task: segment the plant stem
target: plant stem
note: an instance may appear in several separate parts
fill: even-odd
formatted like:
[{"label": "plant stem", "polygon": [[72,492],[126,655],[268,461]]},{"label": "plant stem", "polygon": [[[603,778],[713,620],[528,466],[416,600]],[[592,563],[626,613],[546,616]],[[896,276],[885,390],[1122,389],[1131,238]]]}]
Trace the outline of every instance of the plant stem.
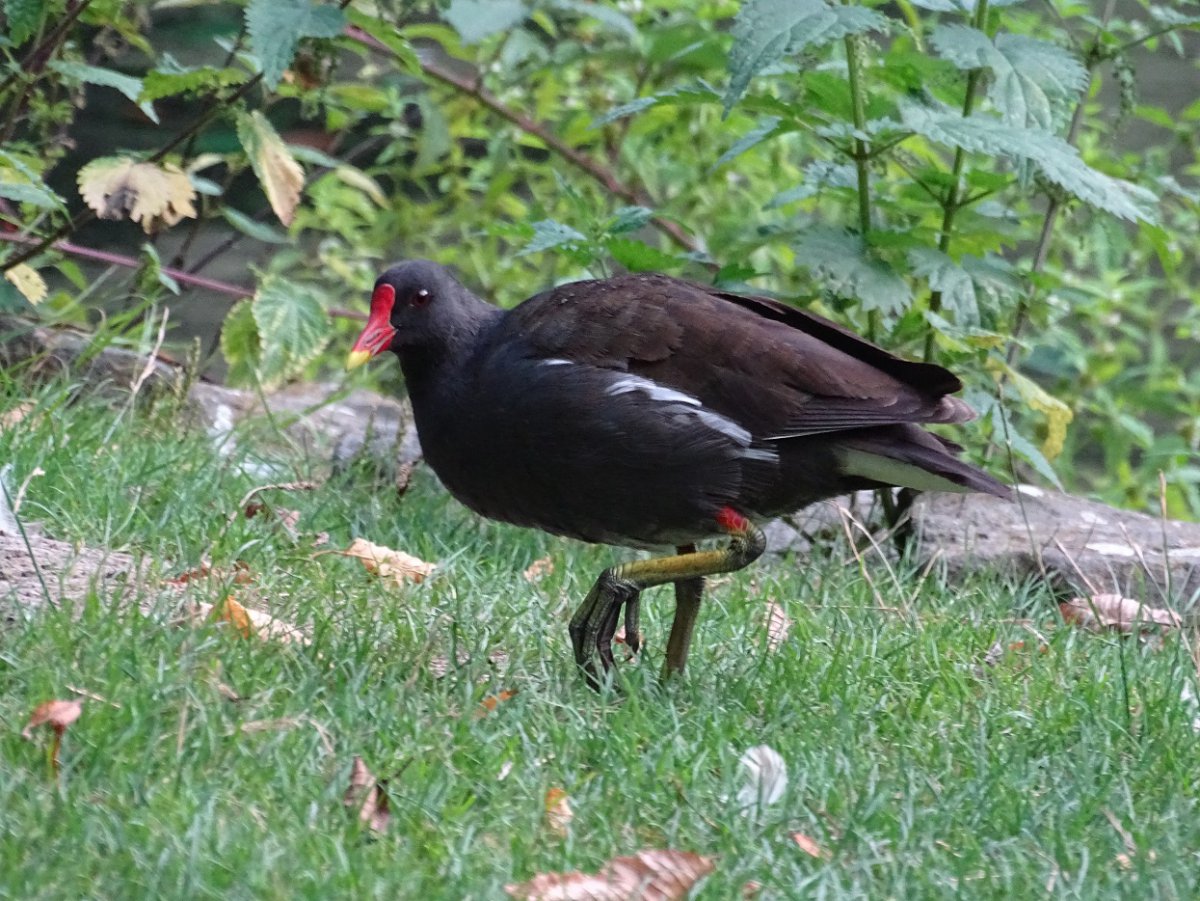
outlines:
[{"label": "plant stem", "polygon": [[[953,233],[953,226],[957,213],[964,205],[961,200],[961,181],[966,159],[966,152],[960,145],[955,151],[951,173],[951,183],[943,204],[943,215],[940,232],[938,249],[944,254],[949,252]],[[964,120],[972,115],[978,91],[984,72],[982,67],[969,71],[962,110]],[[978,0],[971,26],[985,31],[988,11],[988,0]],[[925,362],[930,362],[934,354],[934,331],[931,326],[926,333],[924,356]],[[931,292],[928,309],[935,314],[942,308],[942,291]]]},{"label": "plant stem", "polygon": [[[860,38],[856,35],[848,35],[844,39],[847,62],[849,87],[851,95],[853,123],[858,134],[855,138],[852,155],[857,175],[857,188],[859,231],[864,246],[872,226],[869,164],[871,156],[869,145],[863,135],[866,129],[866,99],[861,68],[861,49]],[[879,327],[879,315],[877,310],[869,310],[867,336],[869,340],[876,340]]]},{"label": "plant stem", "polygon": [[[1086,101],[1094,80],[1094,71],[1102,60],[1100,53],[1100,41],[1115,10],[1116,0],[1108,0],[1091,47],[1085,57],[1087,64],[1087,80],[1074,110],[1065,140],[1072,145],[1076,142],[1082,124]],[[1057,195],[1050,198],[1034,252],[1034,259],[1030,269],[1031,276],[1041,272],[1047,260],[1051,241],[1063,203]],[[1032,284],[1029,291],[1017,301],[1011,332],[1011,338],[1006,355],[1008,366],[1013,366],[1018,350],[1017,339],[1027,321],[1029,306],[1034,294]]]}]

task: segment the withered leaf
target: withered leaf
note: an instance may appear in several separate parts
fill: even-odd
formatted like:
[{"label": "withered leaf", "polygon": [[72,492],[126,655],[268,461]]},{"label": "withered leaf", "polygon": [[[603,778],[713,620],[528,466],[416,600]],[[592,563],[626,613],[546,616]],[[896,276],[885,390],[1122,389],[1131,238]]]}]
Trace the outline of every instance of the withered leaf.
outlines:
[{"label": "withered leaf", "polygon": [[218,604],[197,603],[193,606],[191,618],[196,622],[211,621],[229,623],[242,638],[254,638],[306,645],[311,643],[310,637],[300,628],[261,611],[245,607],[231,595]]},{"label": "withered leaf", "polygon": [[1066,621],[1094,631],[1112,630],[1128,633],[1156,625],[1177,628],[1182,624],[1179,616],[1172,611],[1153,607],[1117,594],[1097,594],[1089,598],[1077,597],[1059,604],[1061,613]]},{"label": "withered leaf", "polygon": [[500,704],[514,697],[518,694],[518,690],[503,690],[495,694],[487,697],[480,702],[480,706],[477,712],[481,716],[487,713],[495,711]]},{"label": "withered leaf", "polygon": [[545,814],[545,821],[550,831],[559,836],[565,837],[570,823],[574,816],[567,793],[562,788],[552,787],[547,791],[544,802]]},{"label": "withered leaf", "polygon": [[792,624],[791,620],[782,606],[773,601],[768,601],[764,615],[764,622],[766,630],[766,647],[769,652],[775,652],[788,638]]},{"label": "withered leaf", "polygon": [[384,786],[367,767],[361,756],[356,756],[353,762],[350,777],[350,784],[343,796],[343,802],[346,807],[357,812],[358,818],[374,832],[381,833],[386,830],[390,820],[389,800]]},{"label": "withered leaf", "polygon": [[286,226],[292,223],[304,183],[304,172],[269,120],[259,111],[238,115],[237,126],[238,136],[272,209],[281,223]]},{"label": "withered leaf", "polygon": [[32,740],[32,729],[44,724],[48,725],[57,733],[61,734],[65,729],[79,718],[82,712],[82,700],[59,700],[55,699],[45,702],[38,706],[32,713],[29,720],[21,734],[23,739]]},{"label": "withered leaf", "polygon": [[670,850],[647,850],[632,855],[613,858],[597,875],[578,872],[539,874],[525,883],[506,885],[506,891],[512,897],[529,901],[650,901],[678,901],[685,898],[698,881],[714,869],[714,859],[693,853]]},{"label": "withered leaf", "polygon": [[526,581],[530,583],[536,583],[552,573],[554,569],[553,561],[551,557],[547,556],[534,561],[524,572],[523,576]]},{"label": "withered leaf", "polygon": [[360,537],[355,539],[347,549],[341,553],[361,560],[368,571],[377,573],[381,578],[388,579],[401,586],[408,582],[421,582],[437,568],[435,564],[425,562],[409,554],[382,546]]},{"label": "withered leaf", "polygon": [[30,304],[35,306],[47,297],[48,288],[44,279],[38,271],[27,264],[22,263],[14,266],[4,272],[4,276],[22,295]]},{"label": "withered leaf", "polygon": [[81,196],[100,218],[119,220],[127,217],[140,224],[148,235],[163,225],[172,226],[185,217],[194,218],[197,214],[194,206],[195,192],[187,175],[176,166],[143,162],[124,157],[103,157],[90,162],[79,171],[77,178]]},{"label": "withered leaf", "polygon": [[812,838],[804,833],[794,832],[791,837],[797,846],[803,851],[814,858],[821,859],[827,857],[827,852]]}]

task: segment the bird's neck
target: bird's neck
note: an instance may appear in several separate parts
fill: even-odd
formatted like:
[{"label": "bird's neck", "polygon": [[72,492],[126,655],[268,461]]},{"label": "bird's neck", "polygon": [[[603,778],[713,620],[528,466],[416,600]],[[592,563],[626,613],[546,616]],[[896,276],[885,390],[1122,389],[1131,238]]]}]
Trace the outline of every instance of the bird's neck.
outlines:
[{"label": "bird's neck", "polygon": [[424,341],[418,345],[400,347],[397,352],[410,394],[421,394],[443,385],[450,386],[460,382],[453,374],[462,367],[479,346],[486,332],[495,326],[504,314],[503,310],[472,297],[452,326],[438,334],[435,340]]}]

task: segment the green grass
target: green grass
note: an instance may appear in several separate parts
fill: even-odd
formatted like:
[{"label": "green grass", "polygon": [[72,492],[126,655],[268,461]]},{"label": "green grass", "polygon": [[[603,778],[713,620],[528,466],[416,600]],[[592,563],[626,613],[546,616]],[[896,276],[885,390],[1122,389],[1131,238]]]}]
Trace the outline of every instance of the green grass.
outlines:
[{"label": "green grass", "polygon": [[[671,607],[669,592],[649,592],[644,606],[650,653],[626,669],[625,700],[589,692],[570,662],[566,619],[602,566],[628,552],[589,547],[481,521],[449,500],[426,471],[398,502],[387,467],[362,461],[312,492],[267,498],[300,511],[302,532],[328,531],[334,548],[359,535],[442,564],[426,584],[393,591],[346,558],[315,553],[263,518],[226,520],[255,480],[239,471],[248,448],[280,465],[278,480],[324,477],[319,462],[248,433],[223,457],[201,431],[177,427],[169,410],[128,416],[57,387],[0,386],[0,411],[32,392],[40,413],[0,435],[0,459],[12,462],[15,481],[39,466],[22,513],[53,537],[130,550],[169,574],[195,567],[206,554],[220,568],[242,559],[257,578],[246,598],[313,633],[312,646],[298,648],[118,610],[97,595],[76,615],[51,611],[0,629],[0,895],[14,897],[497,898],[504,884],[547,870],[596,869],[610,856],[664,846],[716,856],[717,868],[697,897],[731,900],[752,879],[764,885],[760,897],[1195,897],[1200,876],[1196,713],[1179,699],[1196,674],[1186,641],[1172,635],[1160,649],[1063,627],[1047,594],[984,574],[962,585],[872,567],[873,588],[841,548],[826,559],[771,558],[717,586],[706,603],[687,680],[662,691],[655,683]],[[753,819],[733,812],[742,751],[765,742],[783,754],[792,778],[784,799]],[[18,736],[31,710],[44,699],[71,697],[70,685],[97,694],[64,738],[61,786],[47,773],[46,734],[29,743]],[[340,803],[356,753],[388,781],[393,821],[384,836],[372,838]],[[781,603],[795,622],[788,642],[774,654],[764,650],[763,602]],[[566,789],[576,816],[565,839],[544,824],[544,796],[552,786]],[[830,852],[822,861],[799,851],[789,836],[799,830]],[[1026,642],[989,669],[979,663],[995,642]],[[531,586],[522,570],[550,554],[553,573]],[[504,688],[520,693],[481,717],[480,701]],[[220,580],[193,589],[199,599],[218,601],[230,587]],[[1117,859],[1127,849],[1111,814],[1140,848],[1127,869]],[[465,661],[437,679],[429,660],[461,655]],[[1049,638],[1045,650],[1019,621],[1024,616]],[[243,700],[226,700],[217,683],[231,686]]]}]

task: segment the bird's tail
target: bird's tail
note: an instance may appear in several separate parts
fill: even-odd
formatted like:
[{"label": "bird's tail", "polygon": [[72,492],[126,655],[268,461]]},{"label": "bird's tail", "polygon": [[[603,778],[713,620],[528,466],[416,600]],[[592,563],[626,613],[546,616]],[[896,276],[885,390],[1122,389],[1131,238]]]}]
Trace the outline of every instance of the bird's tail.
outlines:
[{"label": "bird's tail", "polygon": [[982,470],[955,457],[961,447],[913,425],[901,425],[885,429],[874,430],[845,442],[838,451],[838,463],[844,475],[863,478],[883,484],[923,490],[957,492],[981,492],[1004,498],[1011,497],[1011,489]]}]

